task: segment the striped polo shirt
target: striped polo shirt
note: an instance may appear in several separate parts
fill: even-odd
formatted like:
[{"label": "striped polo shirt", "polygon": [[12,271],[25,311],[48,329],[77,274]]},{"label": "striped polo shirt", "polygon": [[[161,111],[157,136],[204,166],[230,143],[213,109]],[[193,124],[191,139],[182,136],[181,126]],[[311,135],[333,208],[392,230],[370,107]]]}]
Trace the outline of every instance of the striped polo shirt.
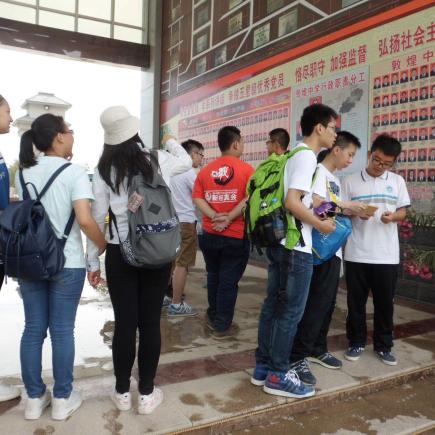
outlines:
[{"label": "striped polo shirt", "polygon": [[380,218],[385,211],[395,212],[397,209],[410,206],[410,198],[403,177],[391,172],[387,171],[380,177],[371,177],[365,169],[345,178],[342,183],[342,200],[361,201],[379,208],[374,216],[367,220],[356,217],[352,219],[353,229],[345,248],[345,261],[374,264],[396,264],[400,263],[398,229],[397,223],[383,224]]}]

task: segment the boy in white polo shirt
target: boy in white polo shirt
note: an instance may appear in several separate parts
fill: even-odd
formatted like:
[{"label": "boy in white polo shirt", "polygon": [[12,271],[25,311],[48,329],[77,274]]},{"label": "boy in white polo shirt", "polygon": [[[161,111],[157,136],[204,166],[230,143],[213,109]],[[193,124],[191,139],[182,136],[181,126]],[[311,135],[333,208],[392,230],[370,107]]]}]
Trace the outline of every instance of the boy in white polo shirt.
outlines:
[{"label": "boy in white polo shirt", "polygon": [[374,327],[373,340],[374,350],[383,363],[396,366],[397,360],[390,350],[393,346],[393,300],[396,286],[399,261],[399,244],[397,223],[406,217],[406,208],[410,206],[410,200],[404,179],[400,176],[390,171],[401,151],[401,144],[395,139],[385,134],[377,137],[370,148],[368,167],[345,178],[343,182],[343,194],[345,200],[360,201],[378,207],[373,216],[353,217],[353,230],[347,242],[344,256],[346,276],[348,313],[347,320],[347,335],[349,347],[344,356],[347,360],[354,361],[358,360],[364,350],[367,336],[366,321],[366,304],[370,289],[373,295],[374,313]]}]

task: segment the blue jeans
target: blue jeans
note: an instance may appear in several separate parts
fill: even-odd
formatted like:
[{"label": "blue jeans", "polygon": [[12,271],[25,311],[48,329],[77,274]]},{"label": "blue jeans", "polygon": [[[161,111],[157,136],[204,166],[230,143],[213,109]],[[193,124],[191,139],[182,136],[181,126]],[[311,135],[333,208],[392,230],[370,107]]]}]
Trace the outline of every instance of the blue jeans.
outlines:
[{"label": "blue jeans", "polygon": [[49,328],[52,345],[52,359],[54,383],[53,394],[54,398],[68,398],[72,390],[74,355],[74,328],[76,313],[83,287],[86,273],[85,268],[64,268],[63,270],[48,280],[38,281],[19,280],[23,300],[25,316],[25,327],[21,341],[20,353],[22,377],[29,398],[38,398],[44,394],[46,387],[41,377],[42,365],[42,351],[43,343]]},{"label": "blue jeans", "polygon": [[[308,295],[313,266],[311,254],[294,250],[288,251],[282,246],[267,249],[267,256],[269,261],[267,294],[260,314],[258,334],[258,346],[256,350],[256,363],[267,365],[271,370],[285,372],[289,371],[289,360],[298,324],[303,315]],[[288,258],[288,268],[283,262],[286,254]],[[281,273],[283,267],[287,267],[287,272]]]},{"label": "blue jeans", "polygon": [[230,327],[233,319],[235,306],[238,292],[238,283],[242,276],[245,270],[249,256],[249,242],[245,239],[240,239],[212,234],[204,232],[199,241],[199,245],[203,254],[206,266],[207,277],[208,302],[209,306],[207,313],[214,327],[218,331],[225,331]]}]

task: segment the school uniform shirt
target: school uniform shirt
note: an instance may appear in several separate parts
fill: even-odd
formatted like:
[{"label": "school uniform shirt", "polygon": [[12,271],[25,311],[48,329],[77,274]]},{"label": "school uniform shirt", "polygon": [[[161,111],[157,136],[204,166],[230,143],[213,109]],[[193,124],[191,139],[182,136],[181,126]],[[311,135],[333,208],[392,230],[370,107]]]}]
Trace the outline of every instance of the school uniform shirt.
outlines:
[{"label": "school uniform shirt", "polygon": [[[317,162],[315,153],[311,149],[298,152],[290,158],[287,161],[284,172],[284,201],[289,189],[299,190],[305,193],[302,202],[307,208],[312,208],[312,188],[313,176],[316,169]],[[301,233],[305,246],[302,246],[300,241],[294,249],[301,252],[312,254],[312,225],[302,222],[301,221],[302,229]],[[309,147],[305,144],[300,142],[295,149],[299,147]],[[285,238],[280,242],[285,247]]]},{"label": "school uniform shirt", "polygon": [[[333,201],[341,201],[341,187],[340,180],[321,163],[317,164],[317,170],[314,183],[312,189],[312,193],[317,195],[323,199],[328,202]],[[342,260],[342,247],[334,254]],[[331,198],[330,190],[332,191],[336,198]]]},{"label": "school uniform shirt", "polygon": [[[85,169],[75,164],[72,164],[62,171],[55,180],[41,199],[41,201],[48,215],[56,235],[61,239],[72,210],[74,201],[82,199],[94,199],[89,179]],[[38,156],[36,165],[23,170],[23,176],[26,183],[30,182],[34,184],[38,192],[41,192],[51,175],[61,166],[68,162],[61,157],[49,156]],[[76,218],[64,248],[64,253],[66,260],[64,268],[85,268],[85,261],[80,228]],[[17,193],[22,200],[23,195],[18,170],[15,179],[15,184]],[[27,185],[30,196],[34,199],[36,195],[32,186]]]},{"label": "school uniform shirt", "polygon": [[356,217],[352,219],[353,229],[345,247],[344,260],[354,262],[372,264],[396,264],[400,263],[399,252],[398,223],[385,224],[381,222],[381,216],[386,211],[395,212],[397,209],[410,206],[410,200],[405,181],[402,177],[394,173],[387,171],[380,177],[371,177],[365,169],[344,178],[342,185],[343,200],[360,201],[378,207],[374,215],[367,220]]},{"label": "school uniform shirt", "polygon": [[[204,167],[199,173],[196,179],[193,190],[192,197],[195,198],[205,199],[212,209],[218,213],[228,213],[242,201],[246,196],[246,189],[249,179],[254,172],[254,168],[240,159],[233,156],[221,156]],[[203,215],[202,227],[207,233],[236,238],[243,239],[244,235],[244,220],[243,215],[238,216],[224,231],[220,232],[213,230],[213,224],[211,219],[207,216]]]},{"label": "school uniform shirt", "polygon": [[5,209],[9,203],[9,192],[10,188],[9,177],[9,173],[5,161],[3,157],[0,152],[0,211]]},{"label": "school uniform shirt", "polygon": [[[119,235],[112,224],[112,239],[110,236],[109,225],[107,225],[105,238],[108,243],[115,244],[119,244],[119,236],[124,241],[128,235],[128,217],[127,213],[128,195],[127,178],[119,185],[119,194],[116,194],[105,182],[101,177],[97,168],[95,168],[92,184],[92,190],[96,198],[91,207],[92,215],[103,233],[105,222],[109,207],[110,207],[116,218]],[[169,139],[166,143],[166,150],[158,150],[158,160],[163,179],[169,187],[170,178],[186,171],[192,168],[192,161],[189,155],[183,147],[174,139]],[[100,262],[98,256],[99,251],[97,246],[88,238],[87,243],[86,266],[88,271],[95,271],[100,270]]]},{"label": "school uniform shirt", "polygon": [[173,204],[178,216],[180,222],[187,223],[193,223],[196,221],[195,206],[192,199],[192,193],[197,174],[194,168],[192,168],[188,171],[170,178],[170,186]]}]

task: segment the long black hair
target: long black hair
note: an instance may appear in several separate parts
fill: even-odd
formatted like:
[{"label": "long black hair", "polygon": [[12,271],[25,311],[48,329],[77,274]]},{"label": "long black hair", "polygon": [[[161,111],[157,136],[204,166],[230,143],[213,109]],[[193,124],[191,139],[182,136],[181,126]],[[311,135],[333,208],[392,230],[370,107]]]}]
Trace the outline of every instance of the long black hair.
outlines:
[{"label": "long black hair", "polygon": [[150,161],[150,156],[149,152],[145,151],[145,146],[137,133],[136,135],[121,144],[113,145],[104,144],[103,152],[99,160],[97,167],[101,177],[111,189],[114,193],[119,194],[119,187],[127,176],[127,188],[131,183],[132,177],[141,173],[147,181],[151,181],[153,177],[153,170]]},{"label": "long black hair", "polygon": [[63,117],[47,113],[40,116],[32,122],[30,130],[28,130],[22,135],[20,143],[19,162],[21,168],[28,168],[36,165],[37,163],[34,153],[33,144],[40,152],[45,152],[50,149],[57,134],[61,133],[65,133],[66,127]]}]

